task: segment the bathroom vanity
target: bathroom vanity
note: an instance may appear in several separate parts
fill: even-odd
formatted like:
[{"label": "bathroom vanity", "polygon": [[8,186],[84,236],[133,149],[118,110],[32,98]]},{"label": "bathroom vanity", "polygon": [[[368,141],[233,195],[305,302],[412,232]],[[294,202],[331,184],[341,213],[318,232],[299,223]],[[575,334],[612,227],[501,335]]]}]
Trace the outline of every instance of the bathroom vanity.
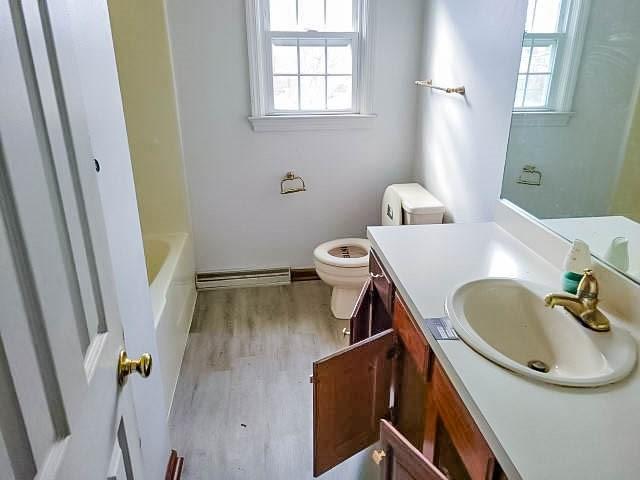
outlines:
[{"label": "bathroom vanity", "polygon": [[314,475],[319,475],[376,441],[380,431],[382,449],[374,450],[372,460],[385,469],[387,479],[413,478],[420,479],[493,479],[506,478],[494,455],[439,362],[418,322],[412,315],[374,251],[370,255],[370,278],[364,286],[350,322],[350,347],[315,363],[312,381],[314,385]]},{"label": "bathroom vanity", "polygon": [[[499,223],[465,224],[368,228],[372,247],[370,280],[363,290],[350,325],[350,346],[315,363],[312,380],[314,392],[314,473],[318,475],[373,444],[372,461],[378,463],[383,478],[526,479],[579,478],[583,479],[636,478],[640,468],[637,447],[640,418],[635,414],[640,393],[640,376],[636,367],[628,377],[616,383],[595,388],[572,388],[538,382],[501,367],[479,354],[462,340],[436,340],[427,325],[427,319],[445,316],[445,299],[461,285],[477,279],[503,277],[521,279],[547,286],[550,291],[560,291],[562,274],[555,259],[568,247],[565,241],[536,225],[519,237],[512,230],[514,221],[502,218]],[[638,286],[612,283],[628,281],[598,264],[595,275],[602,280],[603,298],[614,300],[617,292]],[[611,313],[611,303],[602,306],[619,327],[631,333],[636,345],[639,335],[634,306],[627,317]]]}]

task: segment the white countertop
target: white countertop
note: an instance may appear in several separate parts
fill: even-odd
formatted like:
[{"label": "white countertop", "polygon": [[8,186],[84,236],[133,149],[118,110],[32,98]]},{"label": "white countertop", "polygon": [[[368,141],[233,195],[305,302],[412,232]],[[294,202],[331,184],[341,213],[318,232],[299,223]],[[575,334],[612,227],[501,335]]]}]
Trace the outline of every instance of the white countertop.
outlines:
[{"label": "white countertop", "polygon": [[[614,385],[592,389],[561,387],[531,381],[495,365],[478,354],[460,340],[436,341],[427,328],[422,329],[438,358],[506,473],[510,479],[640,479],[640,374],[637,367],[627,379]],[[470,280],[488,277],[517,277],[548,285],[560,291],[562,273],[495,223],[388,227],[369,227],[368,237],[412,314],[417,320],[444,315],[444,299],[457,286]],[[634,326],[632,332],[636,339],[640,338],[640,330]]]}]

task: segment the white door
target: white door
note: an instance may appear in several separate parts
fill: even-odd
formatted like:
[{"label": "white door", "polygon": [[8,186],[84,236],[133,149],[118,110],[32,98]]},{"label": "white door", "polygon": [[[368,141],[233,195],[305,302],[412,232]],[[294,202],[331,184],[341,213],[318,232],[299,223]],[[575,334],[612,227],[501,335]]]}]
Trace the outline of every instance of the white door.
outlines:
[{"label": "white door", "polygon": [[129,387],[118,387],[116,371],[118,355],[124,344],[113,279],[86,122],[74,59],[70,27],[64,3],[56,0],[0,0],[0,223],[0,478],[5,479],[142,479],[144,475],[135,412]]}]

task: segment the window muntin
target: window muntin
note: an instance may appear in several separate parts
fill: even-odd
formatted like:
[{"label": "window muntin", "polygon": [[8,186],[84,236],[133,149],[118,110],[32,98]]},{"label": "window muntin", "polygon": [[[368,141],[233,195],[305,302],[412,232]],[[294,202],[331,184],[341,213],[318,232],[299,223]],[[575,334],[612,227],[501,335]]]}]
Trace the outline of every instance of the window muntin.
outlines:
[{"label": "window muntin", "polygon": [[529,39],[524,40],[518,78],[515,105],[515,109],[548,109],[550,93],[556,54],[558,46],[557,41],[550,39]]},{"label": "window muntin", "polygon": [[265,5],[268,4],[269,26],[269,31],[304,31],[351,32],[357,31],[354,27],[356,21],[354,4],[353,0],[265,0]]},{"label": "window muntin", "polygon": [[357,113],[359,20],[357,16],[356,2],[348,0],[263,0],[267,8],[266,53],[266,115],[296,114]]}]

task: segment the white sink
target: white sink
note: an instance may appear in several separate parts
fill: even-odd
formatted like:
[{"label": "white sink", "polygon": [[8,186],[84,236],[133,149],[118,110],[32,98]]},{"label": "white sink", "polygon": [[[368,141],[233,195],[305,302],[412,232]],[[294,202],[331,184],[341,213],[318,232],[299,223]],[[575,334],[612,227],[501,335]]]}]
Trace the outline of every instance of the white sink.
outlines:
[{"label": "white sink", "polygon": [[626,331],[613,325],[610,332],[593,332],[585,327],[563,308],[551,308],[544,306],[544,296],[556,289],[517,279],[497,278],[487,278],[463,284],[446,299],[446,309],[455,330],[466,343],[483,356],[497,364],[524,376],[544,382],[568,386],[591,387],[614,383],[626,377],[634,368],[637,356],[635,339]]}]

